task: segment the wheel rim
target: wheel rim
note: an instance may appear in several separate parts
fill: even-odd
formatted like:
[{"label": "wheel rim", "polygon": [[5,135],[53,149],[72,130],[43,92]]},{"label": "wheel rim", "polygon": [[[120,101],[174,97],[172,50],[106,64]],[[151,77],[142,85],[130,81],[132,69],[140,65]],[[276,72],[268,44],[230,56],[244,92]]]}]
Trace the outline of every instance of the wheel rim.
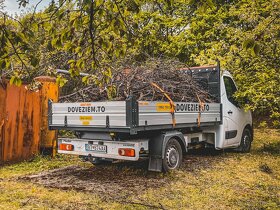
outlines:
[{"label": "wheel rim", "polygon": [[167,149],[166,158],[168,167],[172,169],[176,168],[179,162],[179,153],[176,147],[172,145],[173,146],[171,146]]},{"label": "wheel rim", "polygon": [[250,146],[250,137],[247,133],[246,135],[244,135],[243,139],[244,149],[247,150]]}]

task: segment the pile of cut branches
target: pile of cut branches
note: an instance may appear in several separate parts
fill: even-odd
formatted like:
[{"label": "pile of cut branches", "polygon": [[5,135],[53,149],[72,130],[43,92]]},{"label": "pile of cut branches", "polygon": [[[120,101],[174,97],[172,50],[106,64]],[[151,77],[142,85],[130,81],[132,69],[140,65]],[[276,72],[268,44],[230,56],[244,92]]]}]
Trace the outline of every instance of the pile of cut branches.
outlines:
[{"label": "pile of cut branches", "polygon": [[186,66],[178,61],[162,59],[150,59],[143,63],[121,62],[110,67],[112,70],[112,76],[109,83],[102,88],[93,85],[89,86],[69,95],[61,97],[61,101],[94,101],[117,100],[125,100],[130,95],[134,95],[138,100],[153,101],[169,101],[164,94],[165,92],[173,101],[190,102],[198,102],[198,98],[204,102],[213,102],[214,98],[200,85],[193,80],[191,76],[184,71],[180,70],[182,68]]}]

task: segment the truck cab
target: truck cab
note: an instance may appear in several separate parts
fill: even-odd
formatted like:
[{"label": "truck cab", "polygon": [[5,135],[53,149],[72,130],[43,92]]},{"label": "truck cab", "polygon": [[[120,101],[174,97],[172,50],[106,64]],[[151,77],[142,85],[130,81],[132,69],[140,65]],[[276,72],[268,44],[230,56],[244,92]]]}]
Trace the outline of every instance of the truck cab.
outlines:
[{"label": "truck cab", "polygon": [[79,155],[82,158],[95,164],[106,161],[123,160],[136,161],[143,158],[149,159],[149,170],[158,172],[178,169],[182,163],[183,155],[197,146],[212,147],[219,151],[228,148],[233,148],[241,152],[249,152],[253,138],[252,116],[250,111],[245,111],[234,98],[237,88],[231,74],[227,71],[220,71],[220,65],[216,66],[208,66],[179,69],[183,73],[190,74],[196,82],[201,83],[201,87],[207,89],[215,101],[210,103],[200,101],[199,103],[188,102],[144,101],[137,101],[133,96],[124,101],[89,102],[77,103],[53,103],[49,100],[49,129],[56,129],[71,130],[75,131],[77,138],[62,138],[58,139],[58,153]]},{"label": "truck cab", "polygon": [[238,148],[244,152],[249,152],[250,148],[251,142],[248,142],[246,135],[250,135],[250,139],[252,140],[253,133],[252,122],[252,115],[250,111],[245,111],[234,98],[234,95],[237,90],[237,87],[232,76],[227,70],[222,73],[221,88],[221,102],[223,105],[223,123],[221,126],[221,132],[224,136],[224,141],[216,145],[216,149],[223,148]]}]

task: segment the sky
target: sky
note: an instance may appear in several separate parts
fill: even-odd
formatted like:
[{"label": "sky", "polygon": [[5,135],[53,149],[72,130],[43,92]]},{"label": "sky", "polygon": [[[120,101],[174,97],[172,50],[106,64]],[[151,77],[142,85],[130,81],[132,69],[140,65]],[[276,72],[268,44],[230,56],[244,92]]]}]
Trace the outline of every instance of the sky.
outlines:
[{"label": "sky", "polygon": [[[4,2],[5,8],[3,9],[11,15],[18,14],[22,13],[20,12],[28,11],[28,7],[29,9],[31,8],[37,4],[40,0],[29,0],[29,4],[24,9],[23,7],[19,8],[19,2],[18,4],[17,0],[5,0]],[[49,4],[51,0],[42,0],[42,2],[37,6],[37,10],[42,10],[44,8]]]}]

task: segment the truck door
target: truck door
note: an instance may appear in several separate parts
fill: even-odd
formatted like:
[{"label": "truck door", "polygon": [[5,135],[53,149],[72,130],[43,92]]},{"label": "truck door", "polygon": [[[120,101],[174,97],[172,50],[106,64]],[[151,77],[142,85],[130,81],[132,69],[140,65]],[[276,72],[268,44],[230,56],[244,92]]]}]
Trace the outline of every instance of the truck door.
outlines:
[{"label": "truck door", "polygon": [[242,131],[240,123],[242,124],[244,115],[244,111],[239,106],[237,102],[234,98],[234,94],[237,90],[236,86],[234,82],[230,76],[223,76],[224,88],[225,88],[223,92],[222,98],[223,108],[224,106],[223,112],[223,116],[225,128],[225,145],[228,146],[234,146],[239,144],[241,139]]}]

